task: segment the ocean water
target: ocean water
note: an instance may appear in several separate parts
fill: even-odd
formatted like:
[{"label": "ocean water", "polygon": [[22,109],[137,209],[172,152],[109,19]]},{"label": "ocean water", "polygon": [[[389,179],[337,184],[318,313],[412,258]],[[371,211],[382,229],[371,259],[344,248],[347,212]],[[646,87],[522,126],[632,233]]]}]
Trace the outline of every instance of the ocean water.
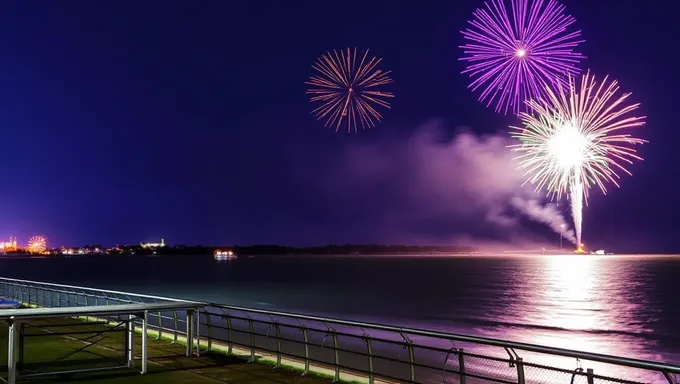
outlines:
[{"label": "ocean water", "polygon": [[139,256],[0,259],[0,276],[112,289],[254,307],[316,314],[454,332],[669,363],[680,365],[680,256],[586,256],[566,255],[562,256],[449,257],[397,256],[264,256],[219,262],[208,256],[177,256],[145,257]]}]

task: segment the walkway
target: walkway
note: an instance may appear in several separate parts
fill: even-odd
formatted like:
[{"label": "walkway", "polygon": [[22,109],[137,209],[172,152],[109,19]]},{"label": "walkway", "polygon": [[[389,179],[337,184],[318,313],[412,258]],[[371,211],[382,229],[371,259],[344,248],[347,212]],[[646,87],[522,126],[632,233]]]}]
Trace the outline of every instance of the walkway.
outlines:
[{"label": "walkway", "polygon": [[[149,356],[148,374],[141,375],[138,370],[125,368],[120,370],[94,372],[20,379],[19,383],[139,384],[146,383],[179,384],[198,383],[265,384],[284,383],[307,384],[326,383],[331,382],[315,377],[302,377],[297,373],[282,369],[273,369],[265,364],[247,363],[243,358],[203,352],[201,357],[185,357],[185,346],[149,338],[148,350]],[[67,320],[51,321],[32,321],[26,335],[36,335],[40,337],[27,337],[25,344],[25,357],[23,371],[39,372],[99,367],[109,364],[118,365],[123,363],[123,332],[98,336],[96,332],[67,335],[48,335],[52,332],[64,333],[69,332],[88,332],[102,329],[102,325],[70,326]],[[7,362],[7,327],[2,325],[0,332],[0,361]],[[137,335],[136,345],[140,346],[141,338]],[[6,378],[6,366],[0,368]],[[95,344],[87,347],[90,342]]]}]

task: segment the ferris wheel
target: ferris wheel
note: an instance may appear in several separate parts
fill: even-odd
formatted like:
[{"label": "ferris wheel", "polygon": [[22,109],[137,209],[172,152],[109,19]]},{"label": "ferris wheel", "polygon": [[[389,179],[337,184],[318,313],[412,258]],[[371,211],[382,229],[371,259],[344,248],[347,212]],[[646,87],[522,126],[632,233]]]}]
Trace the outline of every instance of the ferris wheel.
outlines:
[{"label": "ferris wheel", "polygon": [[34,236],[29,239],[28,246],[28,250],[32,253],[43,253],[47,248],[46,240],[44,237],[40,236]]}]

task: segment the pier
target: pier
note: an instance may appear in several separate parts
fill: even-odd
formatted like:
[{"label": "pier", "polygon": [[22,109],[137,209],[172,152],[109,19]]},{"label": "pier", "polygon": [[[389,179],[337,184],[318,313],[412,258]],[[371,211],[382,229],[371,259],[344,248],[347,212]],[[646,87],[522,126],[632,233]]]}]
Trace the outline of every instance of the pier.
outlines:
[{"label": "pier", "polygon": [[657,362],[435,331],[240,307],[92,288],[4,278],[0,278],[0,296],[23,304],[20,309],[0,309],[0,319],[6,324],[0,331],[0,357],[8,363],[1,379],[8,383],[66,382],[93,383],[208,383],[215,382],[244,383],[310,383],[333,382],[386,383],[571,383],[596,384],[677,383],[680,366]]}]

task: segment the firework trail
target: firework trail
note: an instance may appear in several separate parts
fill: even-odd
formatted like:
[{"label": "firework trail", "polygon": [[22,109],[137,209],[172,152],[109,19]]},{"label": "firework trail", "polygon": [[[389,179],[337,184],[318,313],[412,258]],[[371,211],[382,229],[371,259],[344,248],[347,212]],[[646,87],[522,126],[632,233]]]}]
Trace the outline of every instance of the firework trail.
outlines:
[{"label": "firework trail", "polygon": [[391,108],[388,100],[394,97],[392,93],[380,90],[382,87],[393,82],[389,76],[390,71],[383,71],[377,68],[383,59],[375,57],[369,59],[367,50],[357,55],[357,48],[323,54],[312,67],[317,73],[304,83],[311,86],[306,93],[312,95],[310,101],[322,103],[311,112],[320,120],[325,120],[324,126],[335,126],[336,133],[344,123],[348,132],[356,132],[359,124],[363,129],[375,127],[376,123],[382,119],[382,114],[378,111],[377,107]]},{"label": "firework trail", "polygon": [[553,0],[491,0],[485,3],[486,8],[478,9],[473,13],[473,18],[469,23],[471,27],[461,32],[467,43],[461,47],[464,51],[464,55],[460,60],[467,62],[468,66],[462,73],[468,73],[472,80],[468,87],[474,91],[481,89],[479,100],[489,106],[495,103],[495,111],[506,114],[510,110],[518,114],[525,100],[538,98],[545,95],[543,84],[556,82],[563,86],[567,86],[567,77],[581,72],[576,66],[585,57],[573,50],[584,40],[579,40],[581,31],[567,32],[569,27],[575,22],[574,18],[564,14],[565,7]]},{"label": "firework trail", "polygon": [[528,108],[534,112],[520,112],[523,127],[511,127],[513,136],[521,142],[510,147],[519,152],[520,168],[524,170],[527,181],[535,185],[537,190],[546,189],[550,196],[559,198],[568,193],[570,199],[576,234],[577,244],[581,243],[583,203],[587,204],[589,187],[597,185],[606,195],[608,182],[618,187],[619,171],[631,175],[625,167],[634,160],[642,160],[632,146],[647,142],[620,132],[625,129],[639,127],[645,124],[645,117],[629,116],[640,104],[625,104],[631,93],[616,96],[619,89],[617,81],[608,81],[608,76],[599,84],[589,72],[581,78],[579,87],[573,77],[569,77],[567,87],[558,86],[556,92],[549,86],[545,86],[547,98],[527,101]]}]

